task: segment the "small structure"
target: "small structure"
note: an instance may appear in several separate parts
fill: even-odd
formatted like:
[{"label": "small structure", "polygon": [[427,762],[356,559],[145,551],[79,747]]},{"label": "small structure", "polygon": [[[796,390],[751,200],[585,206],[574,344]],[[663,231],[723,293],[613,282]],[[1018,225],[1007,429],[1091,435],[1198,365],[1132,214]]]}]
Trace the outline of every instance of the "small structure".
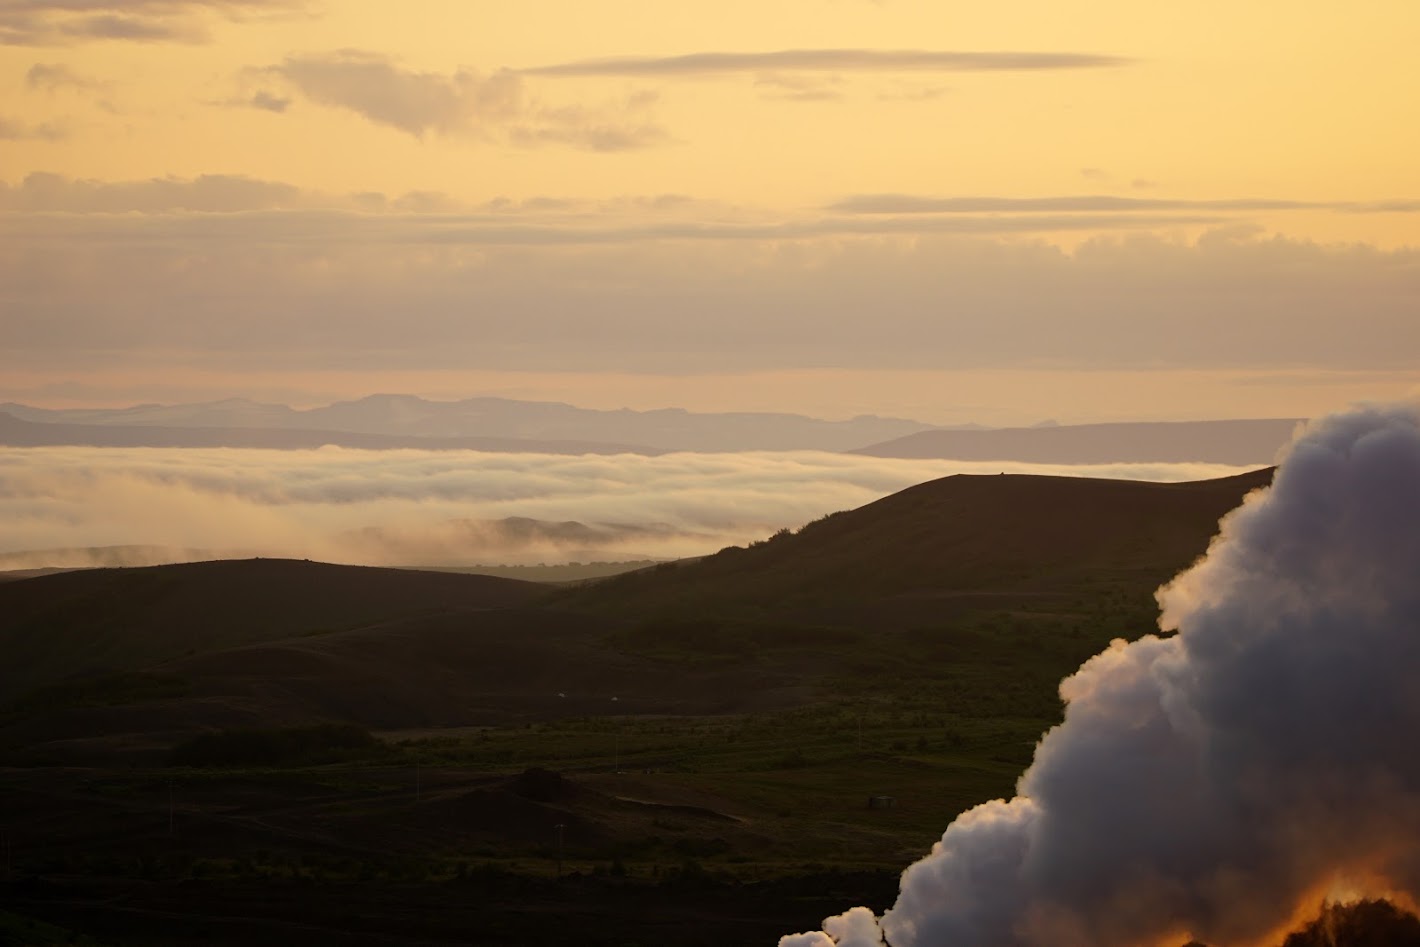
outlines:
[{"label": "small structure", "polygon": [[876,795],[868,797],[868,809],[884,809],[896,807],[897,801],[895,797],[887,795]]}]

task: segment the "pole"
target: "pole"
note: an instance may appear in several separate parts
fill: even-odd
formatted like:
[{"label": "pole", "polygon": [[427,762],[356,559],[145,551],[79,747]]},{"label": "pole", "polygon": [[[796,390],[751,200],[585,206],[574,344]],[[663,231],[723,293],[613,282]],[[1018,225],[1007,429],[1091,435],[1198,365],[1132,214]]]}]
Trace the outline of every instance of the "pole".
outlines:
[{"label": "pole", "polygon": [[558,833],[557,850],[557,877],[559,880],[562,876],[563,860],[564,834],[565,824],[559,822],[555,827]]}]

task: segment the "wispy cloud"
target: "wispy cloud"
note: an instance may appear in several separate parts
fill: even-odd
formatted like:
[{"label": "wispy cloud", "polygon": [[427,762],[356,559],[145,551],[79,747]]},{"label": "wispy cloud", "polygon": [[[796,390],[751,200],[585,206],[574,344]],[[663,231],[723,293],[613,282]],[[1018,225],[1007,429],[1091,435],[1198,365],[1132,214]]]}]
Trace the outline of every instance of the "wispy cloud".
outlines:
[{"label": "wispy cloud", "polygon": [[773,73],[756,76],[755,85],[762,97],[786,101],[811,102],[839,101],[844,97],[841,88],[841,77],[836,75],[823,76]]},{"label": "wispy cloud", "polygon": [[652,57],[625,56],[572,61],[522,69],[522,74],[555,77],[579,77],[602,76],[654,78],[690,78],[732,74],[753,74],[780,71],[811,72],[963,72],[1063,70],[1120,67],[1132,61],[1118,56],[1065,52],[978,52],[918,50],[839,49],[796,49],[762,52],[701,52],[674,56]]},{"label": "wispy cloud", "polygon": [[20,141],[27,140],[58,141],[67,137],[67,132],[61,125],[50,123],[33,124],[0,115],[0,141]]},{"label": "wispy cloud", "polygon": [[82,75],[63,64],[53,64],[37,63],[26,72],[26,85],[29,89],[51,93],[67,89],[82,91],[88,91],[100,88],[102,83]]},{"label": "wispy cloud", "polygon": [[521,113],[523,93],[519,79],[507,70],[487,75],[462,70],[451,75],[404,69],[385,56],[356,50],[344,50],[337,53],[291,57],[270,71],[289,81],[304,96],[315,103],[350,110],[370,120],[418,136],[431,132],[466,133],[509,121]]},{"label": "wispy cloud", "polygon": [[214,16],[235,20],[264,15],[289,13],[305,8],[305,0],[5,0],[0,5],[0,45],[55,46],[102,40],[149,42],[203,42],[208,38],[207,21]]},{"label": "wispy cloud", "polygon": [[[723,217],[731,211],[724,206],[676,194],[631,195],[602,201],[545,196],[519,200],[497,199],[469,205],[441,192],[419,191],[391,194],[370,191],[341,194],[302,188],[283,182],[232,174],[211,174],[190,178],[172,176],[122,181],[84,179],[46,172],[33,172],[13,186],[0,181],[0,211],[31,214],[123,214],[127,215],[220,214],[257,214],[274,211],[317,211],[388,215],[391,221],[404,216],[414,225],[419,215],[435,215],[465,223],[560,222],[568,226],[593,220],[603,222],[628,219],[684,218],[688,214],[713,214]],[[323,219],[288,216],[283,219],[297,228]]]},{"label": "wispy cloud", "polygon": [[555,143],[596,151],[619,151],[644,147],[664,141],[666,133],[643,113],[650,102],[645,96],[632,96],[622,102],[596,107],[577,105],[548,107],[528,95],[520,75],[506,68],[487,73],[464,69],[449,74],[411,70],[380,54],[357,50],[343,50],[326,54],[293,56],[266,71],[285,80],[294,90],[312,103],[351,111],[371,121],[421,138],[429,134],[500,138],[524,145]]},{"label": "wispy cloud", "polygon": [[122,182],[106,182],[77,179],[46,173],[33,173],[15,187],[0,185],[0,208],[9,211],[76,213],[128,213],[165,214],[174,212],[225,213],[296,208],[320,203],[321,197],[287,184],[231,175],[206,175],[191,179],[163,178]]},{"label": "wispy cloud", "polygon": [[[1403,199],[1365,202],[1351,201],[1307,201],[1269,198],[1195,199],[1136,198],[1107,195],[1074,195],[1028,198],[982,197],[939,197],[899,194],[869,194],[852,196],[828,205],[828,210],[840,213],[869,215],[1019,213],[1037,214],[1048,213],[1221,212],[1225,213],[1306,210],[1324,210],[1363,213],[1407,213],[1420,211],[1420,200]],[[1150,182],[1135,182],[1146,187]]]}]

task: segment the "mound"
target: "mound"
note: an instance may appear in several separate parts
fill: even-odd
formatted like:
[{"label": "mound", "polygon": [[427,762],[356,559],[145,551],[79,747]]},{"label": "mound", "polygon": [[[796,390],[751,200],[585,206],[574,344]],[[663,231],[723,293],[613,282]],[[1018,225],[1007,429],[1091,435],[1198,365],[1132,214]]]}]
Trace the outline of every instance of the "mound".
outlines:
[{"label": "mound", "polygon": [[179,657],[252,643],[364,626],[399,617],[514,606],[532,601],[545,590],[537,584],[487,576],[345,566],[299,561],[259,559],[67,572],[0,584],[0,650],[7,658],[0,666],[0,692],[13,697],[66,679],[134,670]]},{"label": "mound", "polygon": [[1221,516],[1238,505],[1249,491],[1270,484],[1270,468],[1227,479],[1174,484],[1023,475],[955,476],[921,484],[860,508],[836,514],[747,548],[733,547],[692,563],[664,566],[622,576],[566,594],[569,606],[602,608],[646,614],[765,613],[841,606],[890,599],[927,599],[937,608],[964,598],[1065,595],[1085,597],[1124,588],[1152,590],[1204,552]]}]

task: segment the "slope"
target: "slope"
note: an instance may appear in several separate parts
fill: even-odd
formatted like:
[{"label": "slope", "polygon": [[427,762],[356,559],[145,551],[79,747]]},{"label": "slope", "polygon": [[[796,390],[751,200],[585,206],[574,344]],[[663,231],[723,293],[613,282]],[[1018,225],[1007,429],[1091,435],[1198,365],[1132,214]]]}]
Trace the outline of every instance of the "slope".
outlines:
[{"label": "slope", "polygon": [[1041,476],[954,476],[918,485],[856,510],[838,513],[747,548],[733,547],[692,563],[666,565],[613,578],[566,594],[563,605],[645,615],[725,614],[764,615],[807,610],[825,618],[873,603],[934,609],[972,598],[1068,595],[1077,600],[1122,589],[1149,592],[1204,552],[1221,516],[1238,505],[1249,491],[1270,483],[1270,468],[1224,479],[1175,484]]},{"label": "slope", "polygon": [[0,585],[0,693],[10,700],[38,687],[73,677],[134,670],[172,658],[241,645],[371,624],[394,618],[459,610],[497,608],[523,604],[543,594],[544,588],[532,583],[486,576],[344,566],[289,560],[257,559],[59,573]]}]

